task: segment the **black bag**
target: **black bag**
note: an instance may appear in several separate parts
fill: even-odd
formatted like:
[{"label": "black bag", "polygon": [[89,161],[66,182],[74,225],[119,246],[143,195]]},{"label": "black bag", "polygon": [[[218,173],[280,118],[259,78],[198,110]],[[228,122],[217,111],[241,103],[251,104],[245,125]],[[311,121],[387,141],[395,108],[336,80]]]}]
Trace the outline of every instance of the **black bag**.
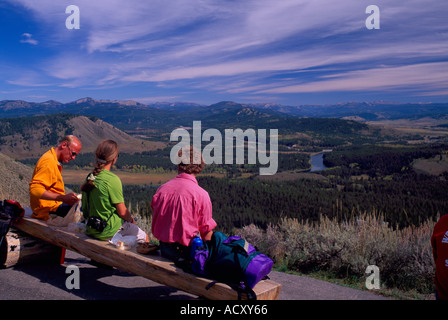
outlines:
[{"label": "black bag", "polygon": [[8,232],[10,228],[11,224],[17,221],[24,216],[24,210],[21,206],[19,202],[12,200],[4,200],[2,204],[0,201],[0,247],[4,238]]}]

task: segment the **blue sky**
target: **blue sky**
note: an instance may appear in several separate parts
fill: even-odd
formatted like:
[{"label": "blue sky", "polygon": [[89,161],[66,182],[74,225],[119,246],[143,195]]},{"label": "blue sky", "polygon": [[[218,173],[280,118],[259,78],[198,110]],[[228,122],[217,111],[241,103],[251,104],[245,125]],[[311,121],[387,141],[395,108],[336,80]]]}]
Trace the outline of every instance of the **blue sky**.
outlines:
[{"label": "blue sky", "polygon": [[[244,103],[255,102],[278,103],[287,105],[322,104],[352,101],[448,102],[448,0],[396,0],[185,0],[0,0],[0,99],[19,99],[38,102],[50,100],[69,102],[84,97],[115,100],[134,100],[144,103],[163,101],[185,101],[207,104],[228,100]],[[66,8],[74,4],[80,9],[80,29],[66,29]],[[365,10],[370,5],[376,5],[380,11],[380,29],[369,30],[364,23],[370,15]]]}]

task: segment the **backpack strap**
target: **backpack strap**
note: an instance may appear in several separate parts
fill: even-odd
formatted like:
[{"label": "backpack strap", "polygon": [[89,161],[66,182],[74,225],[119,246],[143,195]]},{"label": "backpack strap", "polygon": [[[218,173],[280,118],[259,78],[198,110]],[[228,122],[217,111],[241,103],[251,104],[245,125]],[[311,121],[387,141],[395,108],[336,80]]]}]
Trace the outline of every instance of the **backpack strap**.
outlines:
[{"label": "backpack strap", "polygon": [[[228,285],[237,292],[238,298],[238,300],[242,300],[242,295],[243,293],[247,295],[247,300],[257,300],[257,298],[255,293],[246,283],[243,287],[240,283],[240,285],[236,285],[226,284]],[[217,283],[220,282],[215,280],[215,281],[210,282],[204,289],[208,290]]]},{"label": "backpack strap", "polygon": [[241,300],[241,294],[244,293],[247,295],[248,300],[257,300],[256,294],[255,293],[252,288],[248,285],[247,279],[243,269],[243,265],[242,267],[240,261],[238,258],[238,252],[242,252],[244,249],[244,253],[248,256],[248,249],[245,248],[248,247],[249,243],[245,240],[244,241],[244,246],[235,246],[233,249],[235,262],[239,267],[239,269],[241,273],[241,277],[243,285],[240,284],[234,288],[238,293],[238,300]]}]

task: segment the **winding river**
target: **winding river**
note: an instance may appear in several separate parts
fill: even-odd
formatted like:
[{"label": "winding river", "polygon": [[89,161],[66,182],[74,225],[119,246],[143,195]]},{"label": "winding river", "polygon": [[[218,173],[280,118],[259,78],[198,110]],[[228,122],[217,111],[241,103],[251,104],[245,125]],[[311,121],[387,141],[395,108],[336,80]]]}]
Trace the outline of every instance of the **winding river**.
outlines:
[{"label": "winding river", "polygon": [[310,172],[314,172],[321,171],[327,169],[323,162],[323,158],[324,152],[323,152],[313,155],[310,156],[310,161],[311,167]]}]

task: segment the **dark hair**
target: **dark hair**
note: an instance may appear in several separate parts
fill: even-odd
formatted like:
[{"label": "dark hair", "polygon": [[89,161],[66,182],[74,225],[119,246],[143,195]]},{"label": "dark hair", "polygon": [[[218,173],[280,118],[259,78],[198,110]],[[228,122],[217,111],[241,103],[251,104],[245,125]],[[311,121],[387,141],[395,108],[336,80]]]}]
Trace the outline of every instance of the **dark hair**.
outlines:
[{"label": "dark hair", "polygon": [[104,168],[107,164],[112,162],[118,155],[118,145],[115,141],[111,140],[105,140],[98,145],[95,154],[96,158],[96,162],[95,167],[91,173],[87,176],[86,181],[81,187],[81,191],[88,192],[92,190],[95,186],[94,182],[95,178]]}]

